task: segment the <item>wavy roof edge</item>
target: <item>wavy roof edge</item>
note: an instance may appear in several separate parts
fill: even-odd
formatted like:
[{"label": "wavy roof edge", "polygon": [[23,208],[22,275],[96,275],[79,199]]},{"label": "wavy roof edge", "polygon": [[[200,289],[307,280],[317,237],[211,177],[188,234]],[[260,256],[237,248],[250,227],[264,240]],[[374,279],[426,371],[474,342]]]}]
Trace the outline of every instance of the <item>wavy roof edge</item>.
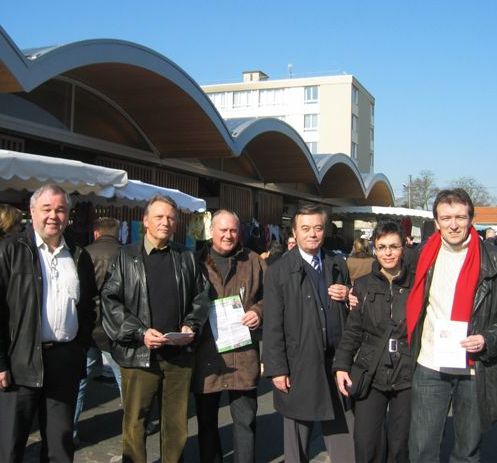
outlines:
[{"label": "wavy roof edge", "polygon": [[[313,173],[315,183],[320,184],[330,170],[339,164],[345,166],[356,179],[361,188],[365,200],[379,183],[384,184],[390,196],[389,201],[393,204],[393,190],[387,177],[381,173],[363,176],[349,156],[340,153],[336,154],[313,156],[298,133],[286,123],[275,118],[255,118],[236,121],[223,119],[209,98],[203,91],[198,83],[178,65],[154,50],[132,42],[110,39],[100,39],[80,41],[58,46],[42,47],[21,51],[0,25],[0,92],[24,91],[28,92],[45,82],[62,74],[81,67],[109,63],[126,64],[146,69],[173,83],[183,92],[189,95],[208,118],[234,157],[240,157],[248,145],[259,137],[274,133],[287,138],[297,148],[295,153],[299,152]],[[287,166],[281,165],[282,170]]]}]

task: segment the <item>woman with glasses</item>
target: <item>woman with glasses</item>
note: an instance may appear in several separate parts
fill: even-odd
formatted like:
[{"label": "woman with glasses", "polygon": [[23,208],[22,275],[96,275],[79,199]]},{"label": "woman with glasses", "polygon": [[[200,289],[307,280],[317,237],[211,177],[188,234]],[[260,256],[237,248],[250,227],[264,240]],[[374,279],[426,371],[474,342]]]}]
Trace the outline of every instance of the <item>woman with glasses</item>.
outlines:
[{"label": "woman with glasses", "polygon": [[414,278],[408,267],[403,264],[403,252],[404,238],[402,228],[395,222],[383,222],[376,226],[372,238],[376,258],[371,272],[355,281],[353,292],[358,299],[358,304],[349,314],[344,332],[336,352],[333,365],[339,390],[347,398],[353,385],[350,375],[352,364],[367,370],[372,379],[371,385],[364,398],[355,400],[355,414],[354,441],[356,462],[408,462],[408,436],[410,415],[411,359],[408,349],[406,335],[405,308],[408,295]]}]

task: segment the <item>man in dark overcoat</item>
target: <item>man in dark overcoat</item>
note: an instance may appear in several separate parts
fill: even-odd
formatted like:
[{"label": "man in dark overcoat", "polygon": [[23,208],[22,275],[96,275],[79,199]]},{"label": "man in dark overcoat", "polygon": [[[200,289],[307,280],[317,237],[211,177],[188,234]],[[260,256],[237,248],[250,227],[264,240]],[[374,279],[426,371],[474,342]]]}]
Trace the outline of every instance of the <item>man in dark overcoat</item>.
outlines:
[{"label": "man in dark overcoat", "polygon": [[336,418],[343,418],[343,411],[331,373],[335,348],[338,344],[348,311],[345,302],[348,295],[349,276],[344,258],[327,253],[322,249],[327,218],[325,210],[319,206],[301,206],[292,220],[293,232],[298,245],[268,269],[264,287],[264,306],[267,310],[263,328],[263,349],[264,375],[272,378],[274,389],[274,405],[276,410],[284,416],[284,441],[285,461],[309,461],[308,449],[310,436],[314,422],[320,421],[327,450],[331,457],[331,438]]}]

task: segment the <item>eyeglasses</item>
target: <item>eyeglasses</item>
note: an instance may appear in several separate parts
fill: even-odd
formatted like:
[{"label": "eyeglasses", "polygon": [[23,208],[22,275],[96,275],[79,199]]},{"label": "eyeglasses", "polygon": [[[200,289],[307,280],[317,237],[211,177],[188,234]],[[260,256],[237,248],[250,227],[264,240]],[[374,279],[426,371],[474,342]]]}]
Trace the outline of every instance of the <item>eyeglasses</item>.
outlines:
[{"label": "eyeglasses", "polygon": [[391,245],[380,245],[374,248],[379,253],[384,253],[388,251],[394,252],[398,252],[402,249],[402,245],[398,245],[395,244]]}]

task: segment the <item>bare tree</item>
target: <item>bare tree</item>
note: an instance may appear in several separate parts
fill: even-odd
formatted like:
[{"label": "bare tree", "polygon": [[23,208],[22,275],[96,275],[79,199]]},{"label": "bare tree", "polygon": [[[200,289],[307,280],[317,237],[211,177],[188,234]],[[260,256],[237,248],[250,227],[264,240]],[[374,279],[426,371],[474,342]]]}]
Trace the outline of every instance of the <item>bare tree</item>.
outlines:
[{"label": "bare tree", "polygon": [[429,210],[434,199],[439,190],[435,183],[435,178],[433,172],[429,170],[422,170],[418,177],[411,178],[410,176],[408,184],[403,184],[404,200],[405,204],[410,206],[412,208],[418,208],[426,210]]},{"label": "bare tree", "polygon": [[475,206],[489,206],[492,202],[492,198],[488,191],[486,187],[480,183],[473,177],[461,177],[452,181],[450,185],[451,188],[462,188],[468,193],[472,200]]}]

